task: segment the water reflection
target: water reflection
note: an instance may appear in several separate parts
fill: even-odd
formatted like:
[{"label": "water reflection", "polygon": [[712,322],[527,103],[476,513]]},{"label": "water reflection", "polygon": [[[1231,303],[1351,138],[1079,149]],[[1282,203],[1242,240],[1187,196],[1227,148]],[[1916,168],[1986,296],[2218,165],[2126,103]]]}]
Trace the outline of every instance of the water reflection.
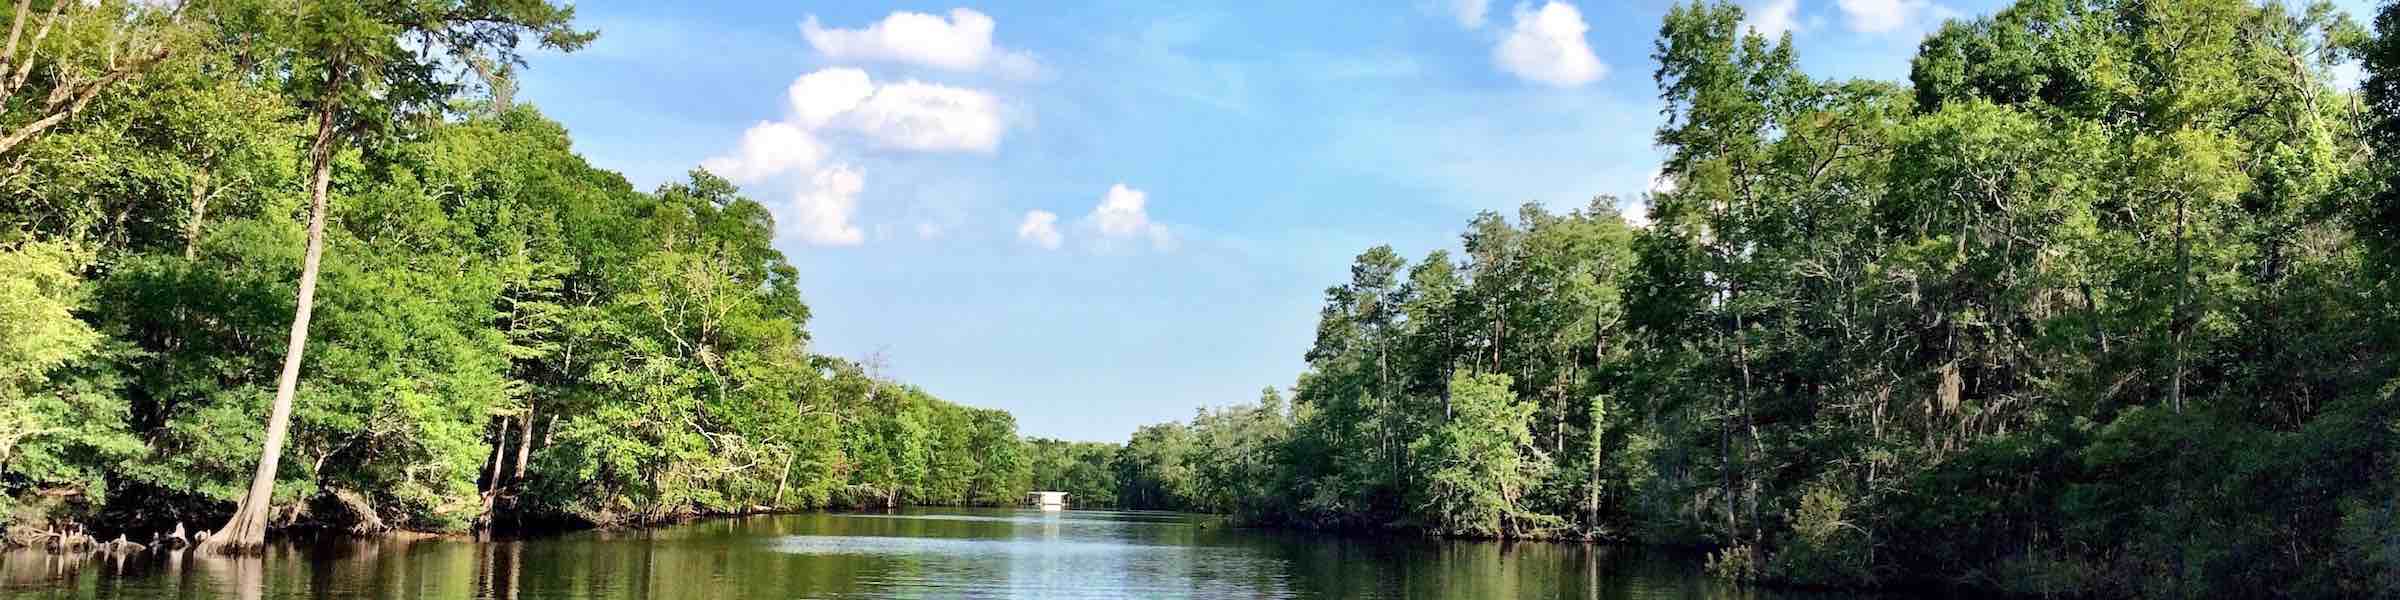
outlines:
[{"label": "water reflection", "polygon": [[929,510],[887,514],[811,514],[715,520],[662,529],[578,533],[532,540],[405,539],[343,540],[275,545],[262,557],[231,559],[153,552],[124,557],[63,557],[28,551],[0,555],[0,596],[30,598],[471,598],[504,599],[923,598],[1745,598],[1773,596],[1728,587],[1701,576],[1693,557],[1636,549],[1562,544],[1442,542],[1416,539],[1356,538],[1227,529],[1212,519],[1177,514],[1103,511]]}]

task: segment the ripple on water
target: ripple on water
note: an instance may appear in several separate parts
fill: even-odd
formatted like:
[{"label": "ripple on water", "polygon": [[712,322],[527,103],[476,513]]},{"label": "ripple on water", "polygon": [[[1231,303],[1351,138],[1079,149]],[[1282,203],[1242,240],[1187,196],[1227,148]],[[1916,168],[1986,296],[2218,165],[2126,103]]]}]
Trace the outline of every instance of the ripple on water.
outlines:
[{"label": "ripple on water", "polygon": [[[980,522],[1026,524],[1057,524],[1098,525],[1115,527],[1131,525],[1158,526],[1193,526],[1195,517],[1187,514],[1163,513],[1076,511],[1072,513],[1051,512],[1007,515],[947,514],[847,514],[845,518],[966,522]],[[1070,514],[1091,516],[1066,516]]]},{"label": "ripple on water", "polygon": [[1185,554],[1204,549],[1185,546],[1157,546],[1098,541],[1043,540],[1039,541],[994,539],[792,535],[778,538],[771,544],[774,550],[796,554],[917,555],[957,556],[1115,554],[1151,552]]}]

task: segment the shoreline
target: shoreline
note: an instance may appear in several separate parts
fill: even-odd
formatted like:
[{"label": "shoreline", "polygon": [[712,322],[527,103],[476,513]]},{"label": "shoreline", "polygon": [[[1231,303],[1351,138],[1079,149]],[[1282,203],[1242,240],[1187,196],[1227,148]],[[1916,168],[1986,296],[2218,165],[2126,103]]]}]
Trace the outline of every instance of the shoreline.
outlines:
[{"label": "shoreline", "polygon": [[[1964,586],[1916,583],[1871,587],[1806,585],[1786,582],[1728,580],[1708,571],[1704,564],[1718,547],[1651,543],[1596,537],[1487,537],[1426,534],[1398,528],[1311,528],[1237,523],[1231,515],[1151,509],[1087,508],[1040,512],[1065,516],[1078,512],[1103,512],[1185,516],[1210,519],[1204,530],[1238,530],[1260,535],[1303,540],[1326,535],[1353,542],[1400,541],[1431,544],[1490,543],[1506,547],[1518,544],[1622,549],[1645,553],[1657,552],[1693,567],[1692,576],[1744,588],[1769,591],[1860,593],[1875,595],[1929,593],[1983,597],[2010,597],[2000,590]],[[888,514],[914,510],[1035,510],[1028,507],[1001,505],[912,505],[904,506],[741,511],[691,516],[672,520],[625,525],[517,529],[513,531],[434,532],[397,529],[371,533],[357,533],[332,528],[284,529],[269,537],[267,544],[295,548],[350,543],[449,541],[482,544],[537,541],[584,533],[652,532],[713,521],[815,514],[836,515]],[[153,546],[125,553],[103,549],[67,553],[28,546],[0,546],[0,556],[11,555],[121,559],[153,554],[195,555],[191,544],[172,549]]]}]

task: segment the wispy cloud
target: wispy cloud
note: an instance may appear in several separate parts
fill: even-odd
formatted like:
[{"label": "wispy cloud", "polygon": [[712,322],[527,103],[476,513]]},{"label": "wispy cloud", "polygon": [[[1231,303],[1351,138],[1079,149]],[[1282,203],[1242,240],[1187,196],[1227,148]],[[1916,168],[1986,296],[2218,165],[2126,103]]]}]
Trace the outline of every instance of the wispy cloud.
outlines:
[{"label": "wispy cloud", "polygon": [[1053,250],[1060,248],[1063,244],[1063,236],[1057,227],[1058,217],[1055,213],[1037,209],[1026,211],[1016,229],[1017,239],[1041,248]]},{"label": "wispy cloud", "polygon": [[1837,5],[1843,15],[1846,26],[1853,31],[1864,33],[1887,33],[1918,30],[1959,14],[1953,10],[1926,0],[1837,0]]},{"label": "wispy cloud", "polygon": [[1772,40],[1777,39],[1787,33],[1796,33],[1804,29],[1798,18],[1798,0],[1767,0],[1762,4],[1748,8],[1744,24],[1746,28]]}]

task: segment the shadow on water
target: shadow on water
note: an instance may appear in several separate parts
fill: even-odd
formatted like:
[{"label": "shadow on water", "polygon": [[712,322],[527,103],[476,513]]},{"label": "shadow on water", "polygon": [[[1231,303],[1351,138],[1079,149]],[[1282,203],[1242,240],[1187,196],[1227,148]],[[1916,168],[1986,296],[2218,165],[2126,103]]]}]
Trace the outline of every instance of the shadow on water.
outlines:
[{"label": "shadow on water", "polygon": [[482,598],[486,599],[941,598],[1562,598],[1619,599],[1810,597],[1729,586],[1703,576],[1695,555],[1647,549],[1569,544],[1472,542],[1331,536],[1223,528],[1212,518],[1168,513],[986,509],[926,509],[877,514],[816,513],[721,519],[650,530],[588,531],[533,539],[480,542],[466,539],[351,539],[277,544],[260,558],[207,558],[161,551],[128,556],[57,556],[25,551],[0,554],[0,598]]}]

